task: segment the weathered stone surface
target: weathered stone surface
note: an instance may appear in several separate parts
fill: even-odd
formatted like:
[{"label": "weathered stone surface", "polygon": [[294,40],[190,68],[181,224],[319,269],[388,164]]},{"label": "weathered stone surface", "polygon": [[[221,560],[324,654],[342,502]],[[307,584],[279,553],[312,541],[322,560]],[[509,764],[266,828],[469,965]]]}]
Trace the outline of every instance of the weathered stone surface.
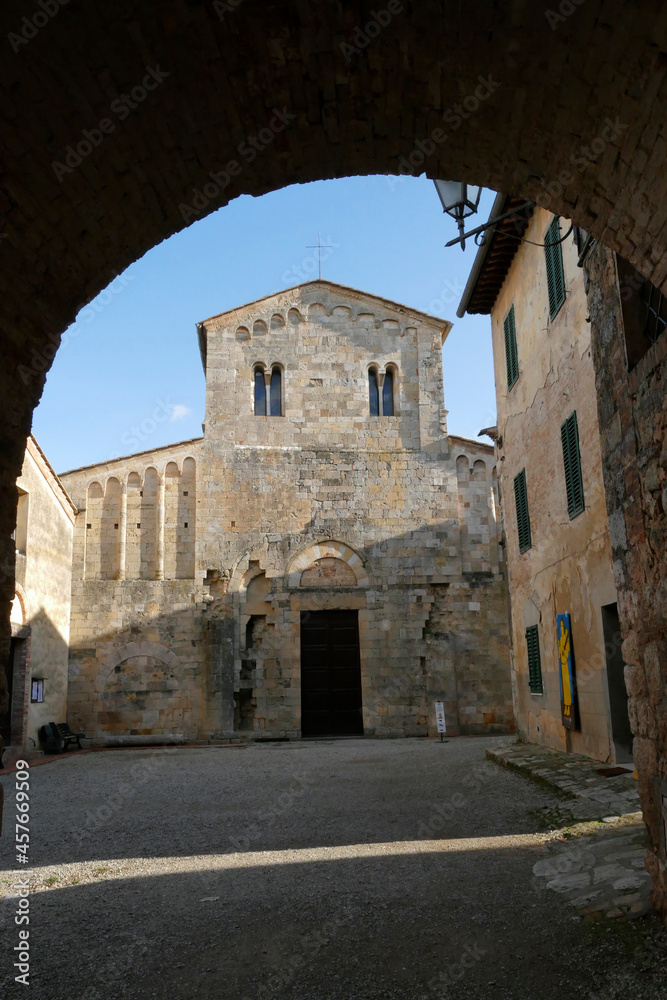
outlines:
[{"label": "weathered stone surface", "polygon": [[612,413],[622,432],[616,438],[603,440],[603,466],[610,521],[618,526],[612,537],[613,558],[619,593],[619,608],[624,637],[623,651],[628,663],[626,674],[642,805],[649,832],[647,866],[656,880],[655,905],[667,913],[667,889],[665,827],[667,813],[667,587],[665,548],[667,537],[667,511],[661,499],[667,483],[667,411],[665,407],[665,383],[667,360],[667,341],[664,332],[629,372],[622,303],[628,299],[627,283],[620,283],[615,256],[599,244],[587,260],[589,309],[601,416]]},{"label": "weathered stone surface", "polygon": [[[0,663],[9,649],[8,613],[13,591],[13,487],[20,470],[32,412],[62,333],[78,311],[119,272],[155,243],[242,193],[259,194],[292,183],[353,174],[414,172],[460,177],[533,198],[581,224],[661,283],[666,278],[664,171],[665,94],[662,85],[666,19],[649,0],[612,6],[589,0],[553,25],[543,8],[459,7],[455,16],[436,2],[402,6],[375,38],[363,33],[371,15],[366,5],[336,0],[295,9],[246,1],[221,18],[213,5],[167,0],[155,9],[132,0],[119,5],[61,9],[38,28],[28,20],[23,2],[8,0],[1,9],[7,52],[3,64],[5,164],[1,194],[3,257],[3,363],[0,369],[0,547]],[[0,710],[5,676],[0,672]]]},{"label": "weathered stone surface", "polygon": [[[72,717],[97,739],[150,733],[192,739],[241,730],[259,736],[298,736],[301,727],[300,626],[302,612],[347,609],[358,610],[365,732],[369,735],[424,735],[435,730],[433,701],[444,701],[448,730],[455,733],[507,732],[513,730],[505,588],[496,519],[492,448],[446,435],[441,346],[450,324],[367,294],[317,280],[215,317],[198,326],[208,386],[204,438],[66,474],[62,478],[83,509],[76,526],[71,669]],[[282,382],[282,416],[254,413],[255,370],[260,364],[268,375],[279,365]],[[394,374],[393,415],[369,415],[369,368],[377,369],[379,380]]]}]

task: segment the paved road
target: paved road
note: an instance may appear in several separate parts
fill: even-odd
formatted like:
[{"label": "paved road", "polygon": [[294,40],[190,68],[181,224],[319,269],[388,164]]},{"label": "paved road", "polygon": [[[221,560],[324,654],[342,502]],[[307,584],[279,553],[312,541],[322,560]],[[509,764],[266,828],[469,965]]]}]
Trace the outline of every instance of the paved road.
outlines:
[{"label": "paved road", "polygon": [[[531,869],[547,851],[531,811],[553,803],[551,793],[485,760],[485,749],[499,740],[457,739],[444,744],[422,740],[356,740],[266,744],[237,748],[91,753],[33,768],[31,776],[31,852],[34,892],[31,898],[32,989],[41,1000],[136,1000],[140,998],[216,1000],[519,1000],[667,996],[618,982],[590,946],[583,948],[580,922],[566,902],[546,891]],[[0,973],[1,997],[26,996],[12,980],[10,950],[16,939],[16,899],[6,897],[0,908],[3,963]],[[7,814],[0,849],[0,889],[11,894],[15,864]],[[14,778],[2,778],[10,813]]]}]

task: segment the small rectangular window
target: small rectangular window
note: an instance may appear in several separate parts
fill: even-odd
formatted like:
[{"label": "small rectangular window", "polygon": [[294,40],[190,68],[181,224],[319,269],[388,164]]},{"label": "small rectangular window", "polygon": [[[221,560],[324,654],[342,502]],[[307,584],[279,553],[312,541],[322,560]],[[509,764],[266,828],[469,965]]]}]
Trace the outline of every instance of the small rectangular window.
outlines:
[{"label": "small rectangular window", "polygon": [[44,699],[44,679],[32,679],[31,684],[31,703],[42,703]]},{"label": "small rectangular window", "polygon": [[569,518],[572,519],[584,511],[585,507],[578,430],[577,415],[575,410],[561,426],[561,437]]},{"label": "small rectangular window", "polygon": [[532,544],[530,521],[527,493],[526,471],[525,468],[514,478],[514,487],[518,533],[519,547],[521,554],[531,548]]},{"label": "small rectangular window", "polygon": [[511,389],[519,378],[519,369],[517,345],[514,306],[512,305],[504,321],[504,332],[506,365],[508,389]]},{"label": "small rectangular window", "polygon": [[136,525],[137,529],[140,529],[141,527],[141,523],[137,523]]},{"label": "small rectangular window", "polygon": [[270,391],[269,412],[271,416],[282,416],[282,375],[281,370],[277,367],[272,368],[270,383]]},{"label": "small rectangular window", "polygon": [[385,373],[382,390],[383,412],[383,416],[394,416],[394,383],[393,372],[388,369]]},{"label": "small rectangular window", "polygon": [[254,415],[263,416],[267,414],[267,408],[266,387],[263,368],[256,368],[254,374]]},{"label": "small rectangular window", "polygon": [[667,328],[667,299],[659,289],[646,279],[631,265],[622,258],[617,256],[617,262],[628,366],[629,371],[633,369]]},{"label": "small rectangular window", "polygon": [[528,658],[528,675],[530,691],[535,694],[543,694],[543,687],[539,641],[539,630],[537,625],[527,627],[525,633]]},{"label": "small rectangular window", "polygon": [[562,250],[562,245],[559,241],[561,236],[558,216],[554,218],[547,231],[545,238],[545,255],[549,302],[550,318],[553,320],[563,304],[566,297]]},{"label": "small rectangular window", "polygon": [[375,417],[379,416],[379,386],[377,372],[375,369],[370,369],[368,373],[369,391],[369,412],[371,416]]}]

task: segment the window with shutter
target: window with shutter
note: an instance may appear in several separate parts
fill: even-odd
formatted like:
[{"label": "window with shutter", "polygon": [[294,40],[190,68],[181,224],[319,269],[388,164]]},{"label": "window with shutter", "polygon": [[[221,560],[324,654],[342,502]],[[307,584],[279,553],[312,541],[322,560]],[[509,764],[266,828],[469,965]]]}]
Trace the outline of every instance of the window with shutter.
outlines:
[{"label": "window with shutter", "polygon": [[561,236],[558,216],[554,218],[547,231],[545,239],[545,255],[549,302],[550,318],[554,319],[566,298],[562,250],[562,244],[558,242]]},{"label": "window with shutter", "polygon": [[526,472],[524,468],[514,479],[514,487],[517,521],[519,547],[521,554],[531,548],[532,544],[529,511],[527,493]]},{"label": "window with shutter", "polygon": [[561,438],[569,519],[573,518],[584,511],[585,507],[578,430],[577,415],[575,410],[561,426]]},{"label": "window with shutter", "polygon": [[528,657],[528,675],[530,691],[535,694],[543,694],[543,689],[540,648],[539,643],[539,631],[537,625],[527,627],[525,633]]},{"label": "window with shutter", "polygon": [[511,389],[518,379],[519,375],[519,369],[514,306],[512,305],[504,321],[504,331],[506,363],[508,390]]}]

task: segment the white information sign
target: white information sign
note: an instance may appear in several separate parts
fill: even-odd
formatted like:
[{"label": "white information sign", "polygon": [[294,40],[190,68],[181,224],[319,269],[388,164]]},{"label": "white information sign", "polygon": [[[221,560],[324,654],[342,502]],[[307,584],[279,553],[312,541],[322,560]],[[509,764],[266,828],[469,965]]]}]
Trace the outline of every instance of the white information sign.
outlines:
[{"label": "white information sign", "polygon": [[435,708],[437,731],[438,733],[442,734],[446,732],[446,726],[444,708],[444,704],[441,702],[435,702]]}]

